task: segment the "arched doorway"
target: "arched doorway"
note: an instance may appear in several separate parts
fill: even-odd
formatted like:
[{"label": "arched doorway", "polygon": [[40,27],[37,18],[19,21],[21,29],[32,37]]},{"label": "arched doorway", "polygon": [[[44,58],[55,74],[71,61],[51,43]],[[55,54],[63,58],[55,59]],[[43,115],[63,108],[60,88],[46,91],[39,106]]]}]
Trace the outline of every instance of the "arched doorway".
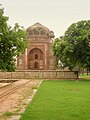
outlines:
[{"label": "arched doorway", "polygon": [[28,60],[29,62],[29,69],[34,69],[32,70],[36,69],[38,70],[39,69],[43,69],[44,67],[43,54],[42,50],[39,49],[39,48],[35,48],[31,50],[30,50],[28,59],[29,58]]},{"label": "arched doorway", "polygon": [[34,68],[37,69],[39,69],[39,63],[36,61],[34,64]]}]

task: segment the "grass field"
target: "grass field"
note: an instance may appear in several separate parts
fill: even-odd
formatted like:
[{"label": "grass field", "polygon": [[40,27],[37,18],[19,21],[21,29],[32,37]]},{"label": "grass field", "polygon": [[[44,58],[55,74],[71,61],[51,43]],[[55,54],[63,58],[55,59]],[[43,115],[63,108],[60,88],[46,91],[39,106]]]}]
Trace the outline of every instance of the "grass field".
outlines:
[{"label": "grass field", "polygon": [[66,81],[62,80],[64,81],[43,81],[37,92],[32,101],[28,106],[26,110],[22,116],[20,120],[90,120],[90,81]]}]

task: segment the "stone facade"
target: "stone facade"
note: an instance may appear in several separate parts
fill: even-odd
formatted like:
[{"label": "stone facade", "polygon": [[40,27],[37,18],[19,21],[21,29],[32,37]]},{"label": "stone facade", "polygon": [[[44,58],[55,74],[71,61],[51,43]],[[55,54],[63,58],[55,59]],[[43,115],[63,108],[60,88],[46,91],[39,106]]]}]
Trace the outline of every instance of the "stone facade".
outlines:
[{"label": "stone facade", "polygon": [[27,28],[26,30],[28,33],[28,47],[25,52],[25,53],[18,57],[17,60],[17,70],[46,70],[50,69],[48,70],[52,70],[56,69],[56,64],[55,57],[54,57],[52,52],[51,45],[53,41],[54,35],[53,31],[51,31],[46,27],[42,25],[39,23],[35,23],[35,24]]}]

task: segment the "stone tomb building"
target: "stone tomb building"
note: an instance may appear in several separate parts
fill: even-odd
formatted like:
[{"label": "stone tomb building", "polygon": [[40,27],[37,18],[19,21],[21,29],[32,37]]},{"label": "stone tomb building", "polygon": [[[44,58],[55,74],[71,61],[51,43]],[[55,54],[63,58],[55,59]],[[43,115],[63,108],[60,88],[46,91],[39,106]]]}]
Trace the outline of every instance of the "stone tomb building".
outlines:
[{"label": "stone tomb building", "polygon": [[53,41],[54,35],[53,31],[51,31],[46,27],[42,25],[39,23],[35,23],[35,24],[27,28],[26,30],[28,33],[28,47],[25,52],[25,53],[18,57],[17,60],[17,70],[52,70],[56,69],[56,64],[55,57],[54,57],[52,52],[51,45]]}]

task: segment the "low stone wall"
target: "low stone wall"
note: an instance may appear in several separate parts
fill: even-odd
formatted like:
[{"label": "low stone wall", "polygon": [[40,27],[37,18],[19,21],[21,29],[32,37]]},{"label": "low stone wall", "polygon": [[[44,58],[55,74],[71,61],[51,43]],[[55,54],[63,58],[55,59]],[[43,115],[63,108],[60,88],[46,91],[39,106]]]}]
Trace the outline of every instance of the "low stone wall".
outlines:
[{"label": "low stone wall", "polygon": [[0,79],[77,79],[78,77],[78,71],[66,71],[52,70],[31,70],[27,71],[23,71],[9,72],[0,72]]}]

